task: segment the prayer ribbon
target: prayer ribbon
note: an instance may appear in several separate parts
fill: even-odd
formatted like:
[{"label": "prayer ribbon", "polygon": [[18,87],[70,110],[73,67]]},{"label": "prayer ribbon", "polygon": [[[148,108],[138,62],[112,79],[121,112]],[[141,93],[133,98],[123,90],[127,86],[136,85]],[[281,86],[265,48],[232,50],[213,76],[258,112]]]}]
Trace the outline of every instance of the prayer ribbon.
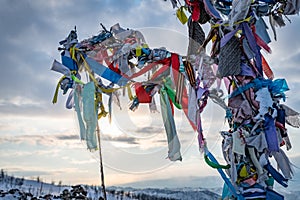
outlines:
[{"label": "prayer ribbon", "polygon": [[161,110],[163,121],[167,136],[168,144],[168,157],[171,161],[182,160],[180,150],[180,143],[177,134],[174,119],[172,113],[168,95],[164,87],[162,87],[160,91],[160,96]]}]

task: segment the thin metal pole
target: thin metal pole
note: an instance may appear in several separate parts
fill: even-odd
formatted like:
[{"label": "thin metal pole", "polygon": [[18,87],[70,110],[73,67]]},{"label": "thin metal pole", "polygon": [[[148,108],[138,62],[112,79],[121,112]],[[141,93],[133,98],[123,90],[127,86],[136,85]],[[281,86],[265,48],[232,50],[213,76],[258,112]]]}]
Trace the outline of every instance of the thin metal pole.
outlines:
[{"label": "thin metal pole", "polygon": [[100,166],[101,182],[103,194],[104,200],[107,200],[106,193],[104,178],[104,173],[102,159],[102,154],[101,149],[102,151],[101,144],[100,135],[100,131],[98,121],[97,124],[97,131],[96,129],[98,142],[99,147],[99,151],[100,165]]}]

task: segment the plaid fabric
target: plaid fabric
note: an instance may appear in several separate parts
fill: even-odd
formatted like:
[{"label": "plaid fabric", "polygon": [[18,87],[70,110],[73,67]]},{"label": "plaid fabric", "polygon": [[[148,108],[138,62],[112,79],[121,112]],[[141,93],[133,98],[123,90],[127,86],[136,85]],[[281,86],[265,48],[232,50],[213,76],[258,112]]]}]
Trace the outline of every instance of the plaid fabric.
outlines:
[{"label": "plaid fabric", "polygon": [[241,73],[241,58],[242,52],[240,48],[240,44],[238,39],[234,36],[222,47],[221,46],[219,57],[219,65],[217,75],[219,78],[235,75],[237,75]]},{"label": "plaid fabric", "polygon": [[203,43],[205,39],[205,34],[203,30],[198,22],[193,22],[191,18],[189,18],[188,25],[189,37],[188,54],[189,55],[196,54],[196,53],[199,48]]}]

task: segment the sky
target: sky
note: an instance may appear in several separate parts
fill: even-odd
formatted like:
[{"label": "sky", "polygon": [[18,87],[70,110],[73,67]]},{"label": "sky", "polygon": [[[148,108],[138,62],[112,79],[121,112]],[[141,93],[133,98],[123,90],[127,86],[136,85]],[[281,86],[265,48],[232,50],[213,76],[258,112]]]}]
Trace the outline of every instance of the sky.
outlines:
[{"label": "sky", "polygon": [[[1,83],[0,90],[0,167],[12,175],[34,179],[38,177],[47,182],[56,182],[61,181],[66,184],[100,184],[98,152],[90,152],[86,147],[84,141],[80,141],[76,116],[74,110],[65,109],[66,96],[59,94],[57,104],[53,105],[51,101],[60,75],[50,70],[53,59],[61,60],[57,50],[58,42],[65,38],[76,24],[79,40],[85,39],[99,33],[101,22],[108,28],[118,22],[122,27],[139,30],[143,33],[147,42],[151,48],[164,47],[171,51],[184,55],[187,47],[187,27],[179,22],[170,3],[160,0],[74,0],[59,1],[55,0],[42,1],[36,0],[0,0],[0,64],[1,68],[0,79]],[[178,111],[175,118],[179,137],[182,147],[183,162],[172,162],[167,159],[167,144],[160,113],[150,114],[146,106],[140,106],[136,112],[128,112],[128,99],[123,98],[122,103],[122,111],[115,106],[113,110],[114,116],[110,125],[106,118],[100,122],[105,179],[106,185],[135,185],[140,182],[147,181],[161,180],[161,186],[170,186],[170,181],[162,180],[174,180],[171,186],[206,186],[205,182],[191,180],[213,176],[218,176],[217,172],[207,166],[198,150],[195,134],[189,126],[183,114]],[[300,58],[300,41],[298,37],[300,29],[300,16],[293,16],[285,27],[277,28],[278,39],[270,44],[273,54],[265,54],[267,59],[277,78],[286,78],[291,90],[287,94],[287,105],[300,112],[299,96],[300,78],[300,69],[298,65]],[[203,114],[203,125],[209,148],[222,163],[220,146],[221,138],[218,132],[225,129],[223,109],[210,102]],[[296,166],[300,166],[300,148],[297,144],[300,138],[298,129],[288,128],[293,148],[287,153],[291,160]],[[300,179],[296,176],[293,184],[300,184]],[[209,30],[206,24],[203,29]]]}]

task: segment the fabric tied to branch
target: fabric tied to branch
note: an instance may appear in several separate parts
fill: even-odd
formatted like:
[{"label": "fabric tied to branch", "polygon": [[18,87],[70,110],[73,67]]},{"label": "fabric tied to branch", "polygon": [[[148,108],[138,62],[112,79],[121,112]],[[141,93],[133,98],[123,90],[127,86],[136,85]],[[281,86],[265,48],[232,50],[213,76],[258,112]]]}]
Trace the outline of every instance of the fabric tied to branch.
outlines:
[{"label": "fabric tied to branch", "polygon": [[272,96],[282,96],[284,101],[284,92],[288,91],[289,89],[285,79],[277,79],[273,81],[269,79],[257,78],[255,79],[254,79],[250,82],[240,87],[239,87],[231,93],[228,97],[229,98],[235,97],[236,96],[251,88],[258,90],[264,87],[268,87],[269,90]]},{"label": "fabric tied to branch", "polygon": [[197,117],[196,118],[197,114],[197,97],[195,89],[190,85],[189,84],[189,88],[188,103],[188,116],[189,120],[193,122],[195,124],[197,124],[197,119],[196,121]]},{"label": "fabric tied to branch", "polygon": [[176,100],[176,93],[172,88],[171,86],[172,82],[170,78],[166,78],[164,82],[164,88],[168,96],[172,102],[178,109],[182,109],[182,108],[181,104],[177,103]]},{"label": "fabric tied to branch", "polygon": [[230,167],[229,163],[228,165],[221,165],[210,160],[207,155],[204,155],[205,162],[211,167],[215,169],[229,169]]},{"label": "fabric tied to branch", "polygon": [[286,179],[292,179],[293,171],[291,166],[291,162],[290,161],[282,149],[280,149],[280,151],[272,154],[274,157],[278,165],[278,167],[281,171]]},{"label": "fabric tied to branch", "polygon": [[277,182],[284,187],[288,187],[287,181],[289,180],[285,178],[277,171],[273,167],[269,162],[268,164],[264,166],[264,167],[272,176],[276,182]]},{"label": "fabric tied to branch", "polygon": [[184,6],[180,6],[182,7],[178,8],[177,12],[176,10],[176,15],[179,20],[182,24],[185,24],[188,20],[188,19],[184,11],[185,7]]},{"label": "fabric tied to branch", "polygon": [[219,65],[217,73],[217,76],[220,78],[229,76],[233,75],[237,75],[241,73],[241,57],[242,53],[240,48],[240,44],[238,38],[234,36],[236,30],[235,30],[225,35],[221,40],[221,44],[219,58]]},{"label": "fabric tied to branch", "polygon": [[205,39],[205,34],[202,28],[197,21],[193,21],[190,16],[188,23],[189,41],[188,47],[188,51],[187,54],[190,55],[196,54],[200,47],[203,43]]},{"label": "fabric tied to branch", "polygon": [[272,152],[278,152],[279,150],[279,145],[277,135],[275,124],[275,121],[270,114],[266,114],[265,117],[264,126],[265,130],[265,134],[268,146],[268,150]]},{"label": "fabric tied to branch", "polygon": [[285,111],[286,115],[285,118],[285,122],[289,125],[296,128],[300,128],[300,113],[299,113],[291,108],[283,104],[281,104],[281,105]]},{"label": "fabric tied to branch", "polygon": [[168,95],[165,88],[163,86],[160,91],[160,95],[161,111],[164,125],[167,136],[168,144],[168,158],[172,161],[180,160],[181,161],[182,159],[180,151],[180,143],[177,134],[174,119],[172,113],[171,107]]},{"label": "fabric tied to branch", "polygon": [[82,116],[80,106],[81,99],[80,88],[75,88],[74,96],[74,100],[75,110],[77,114],[78,124],[79,122],[80,134],[80,139],[82,140],[86,140],[86,130],[84,122]]},{"label": "fabric tied to branch", "polygon": [[54,60],[52,64],[51,70],[58,72],[68,77],[72,76],[71,75],[71,70],[69,68],[64,65],[60,63],[56,60]]},{"label": "fabric tied to branch", "polygon": [[203,0],[203,1],[205,8],[205,9],[208,14],[216,19],[222,19],[222,18],[219,13],[214,6],[210,0]]},{"label": "fabric tied to branch", "polygon": [[128,79],[115,72],[110,69],[99,63],[93,59],[88,57],[86,57],[86,61],[91,69],[98,75],[108,80],[121,86],[125,86],[127,84],[128,80]]},{"label": "fabric tied to branch", "polygon": [[86,135],[87,147],[90,151],[91,150],[97,149],[97,141],[95,132],[97,123],[97,115],[95,107],[95,86],[93,82],[89,82],[84,86],[82,94],[83,112],[83,118],[86,124]]},{"label": "fabric tied to branch", "polygon": [[259,46],[257,45],[256,40],[254,36],[252,31],[249,26],[248,23],[245,22],[241,23],[241,25],[244,34],[246,37],[248,42],[251,49],[255,55],[255,64],[256,68],[261,76],[262,76],[263,73],[262,68],[262,63],[261,54],[259,50]]},{"label": "fabric tied to branch", "polygon": [[[239,200],[244,200],[243,196],[242,195],[237,193],[235,188],[232,184],[228,177],[226,175],[221,167],[218,167],[216,168],[219,173],[227,186],[231,194],[235,196]],[[209,160],[217,165],[219,165],[219,164],[215,157],[211,154],[207,148],[205,148],[205,154]]]},{"label": "fabric tied to branch", "polygon": [[261,134],[250,136],[251,137],[246,137],[245,139],[247,146],[252,147],[253,147],[259,152],[263,152],[268,146],[266,139],[265,134],[264,132],[259,133]]}]

